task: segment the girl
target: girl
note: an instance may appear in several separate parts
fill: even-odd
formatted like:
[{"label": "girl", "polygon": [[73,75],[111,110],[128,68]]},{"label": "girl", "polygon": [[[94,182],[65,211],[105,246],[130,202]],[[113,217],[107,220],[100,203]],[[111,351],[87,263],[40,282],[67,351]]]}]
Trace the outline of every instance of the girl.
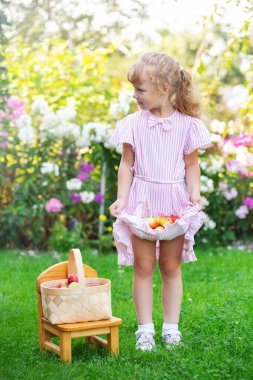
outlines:
[{"label": "girl", "polygon": [[[129,115],[117,123],[117,127],[110,141],[113,146],[123,142],[123,150],[118,173],[118,189],[117,200],[109,207],[111,215],[117,218],[113,226],[113,234],[117,248],[119,265],[134,265],[133,294],[138,323],[136,334],[136,349],[152,351],[155,347],[154,337],[155,333],[152,317],[153,291],[152,278],[158,259],[162,278],[163,327],[162,336],[166,348],[170,348],[181,341],[181,333],[178,328],[182,296],[181,261],[188,262],[197,260],[193,248],[195,234],[203,223],[205,216],[202,211],[203,203],[200,193],[200,170],[198,162],[198,148],[204,149],[212,146],[210,134],[205,125],[198,117],[200,105],[194,98],[191,75],[172,57],[166,54],[146,53],[129,70],[128,79],[133,85],[135,98],[139,107],[139,111]],[[148,214],[143,216],[175,215],[182,216],[185,209],[190,206],[195,209],[195,213],[185,234],[171,240],[150,241],[142,239],[131,233],[130,229],[118,217],[123,210],[134,216],[138,204],[143,204]],[[196,219],[196,205],[199,209]]]}]

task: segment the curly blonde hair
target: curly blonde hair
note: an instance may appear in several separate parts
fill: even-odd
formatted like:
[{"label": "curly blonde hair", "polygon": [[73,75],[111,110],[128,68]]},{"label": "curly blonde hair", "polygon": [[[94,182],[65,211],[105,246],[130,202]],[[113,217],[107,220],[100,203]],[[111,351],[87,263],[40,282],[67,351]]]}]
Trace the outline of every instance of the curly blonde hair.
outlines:
[{"label": "curly blonde hair", "polygon": [[183,113],[195,117],[200,117],[201,111],[201,107],[200,102],[197,98],[193,83],[192,77],[190,73],[184,69],[182,69],[177,61],[172,57],[166,54],[151,52],[149,53],[145,53],[140,59],[132,65],[127,74],[128,80],[132,83],[137,83],[141,81],[141,78],[144,72],[147,73],[152,83],[161,89],[161,87],[164,83],[168,83],[170,85],[169,100],[174,108]]}]

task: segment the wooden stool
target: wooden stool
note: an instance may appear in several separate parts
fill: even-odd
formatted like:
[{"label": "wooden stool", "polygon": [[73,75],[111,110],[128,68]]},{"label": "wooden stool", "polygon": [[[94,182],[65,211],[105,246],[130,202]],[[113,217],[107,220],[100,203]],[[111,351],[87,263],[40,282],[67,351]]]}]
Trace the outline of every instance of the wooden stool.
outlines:
[{"label": "wooden stool", "polygon": [[[118,326],[122,324],[122,320],[120,318],[112,317],[111,319],[96,321],[54,325],[44,318],[41,297],[40,284],[47,281],[68,278],[68,262],[66,261],[52,266],[47,269],[40,274],[37,279],[38,305],[38,316],[39,344],[40,348],[53,352],[60,356],[62,361],[71,363],[72,359],[71,338],[85,337],[86,342],[90,344],[95,344],[105,348],[113,355],[117,355],[119,352],[119,337]],[[98,274],[94,269],[84,264],[85,277],[90,278],[97,278]],[[56,345],[49,340],[56,336],[60,337],[60,346]],[[96,335],[107,334],[107,340],[101,338]]]}]

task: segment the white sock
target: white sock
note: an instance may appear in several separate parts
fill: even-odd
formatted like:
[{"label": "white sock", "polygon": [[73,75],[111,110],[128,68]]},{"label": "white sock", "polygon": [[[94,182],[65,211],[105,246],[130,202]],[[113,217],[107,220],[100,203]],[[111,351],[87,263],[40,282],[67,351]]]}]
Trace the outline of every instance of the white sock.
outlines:
[{"label": "white sock", "polygon": [[175,324],[163,323],[162,331],[163,333],[169,329],[173,329],[178,330],[178,324]]},{"label": "white sock", "polygon": [[139,324],[138,327],[138,333],[141,332],[145,331],[146,332],[153,332],[151,333],[155,334],[154,323],[147,323],[145,324]]}]

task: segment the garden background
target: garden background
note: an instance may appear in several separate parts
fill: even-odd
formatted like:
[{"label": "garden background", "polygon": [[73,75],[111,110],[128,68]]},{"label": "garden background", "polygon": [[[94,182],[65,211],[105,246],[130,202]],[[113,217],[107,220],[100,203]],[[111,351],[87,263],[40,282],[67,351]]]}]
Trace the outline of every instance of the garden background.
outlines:
[{"label": "garden background", "polygon": [[[114,148],[109,142],[117,121],[137,109],[132,97],[132,88],[125,78],[128,67],[145,51],[163,51],[175,57],[193,76],[202,104],[202,119],[211,132],[213,147],[199,154],[201,173],[201,191],[208,219],[196,236],[197,255],[203,262],[194,264],[209,268],[213,277],[222,256],[228,265],[234,261],[247,289],[245,301],[252,297],[250,275],[253,245],[252,235],[253,215],[252,179],[253,175],[253,28],[252,24],[253,8],[251,1],[192,1],[141,1],[100,0],[88,3],[79,0],[59,1],[15,1],[0,1],[0,36],[1,40],[0,75],[0,231],[1,262],[6,273],[12,269],[13,286],[27,276],[15,269],[18,264],[30,277],[27,286],[33,293],[36,276],[53,263],[66,259],[70,248],[79,246],[87,264],[95,266],[101,276],[114,279],[111,292],[125,273],[128,290],[122,287],[120,295],[113,298],[117,315],[122,318],[129,335],[133,334],[135,320],[131,295],[132,268],[117,268],[117,254],[112,235],[112,225],[115,220],[109,213],[109,206],[115,201],[117,193],[117,175],[122,147]],[[5,310],[3,323],[8,323],[8,316],[13,312],[11,299],[15,293],[22,305],[30,293],[12,292],[10,285],[1,284],[0,300]],[[253,378],[248,354],[244,352],[245,363],[233,373],[233,364],[227,362],[227,378]],[[199,376],[185,364],[177,378],[183,375],[190,378],[221,378],[222,370],[212,373],[201,367]],[[127,318],[122,303],[125,296],[129,300],[131,327]],[[35,324],[37,310],[31,309],[30,324]],[[184,266],[186,278],[195,269]],[[38,360],[40,354],[33,349],[33,357]],[[41,368],[37,378],[44,378],[45,374]],[[15,378],[14,372],[9,371],[6,378]],[[97,358],[106,361],[106,357],[97,352]],[[145,360],[143,377],[148,374]],[[41,360],[50,363],[50,358],[43,356]],[[196,265],[196,277],[202,274]],[[160,280],[157,276],[155,284],[159,287]],[[163,371],[157,378],[166,378]],[[215,283],[213,291],[217,291],[219,284]],[[195,301],[203,302],[199,294]],[[233,265],[227,271],[233,274]],[[107,379],[112,376],[108,368]],[[236,362],[239,354],[234,352]],[[245,306],[245,317],[249,310]],[[220,276],[224,279],[225,269]],[[36,323],[33,330],[36,335]]]}]

